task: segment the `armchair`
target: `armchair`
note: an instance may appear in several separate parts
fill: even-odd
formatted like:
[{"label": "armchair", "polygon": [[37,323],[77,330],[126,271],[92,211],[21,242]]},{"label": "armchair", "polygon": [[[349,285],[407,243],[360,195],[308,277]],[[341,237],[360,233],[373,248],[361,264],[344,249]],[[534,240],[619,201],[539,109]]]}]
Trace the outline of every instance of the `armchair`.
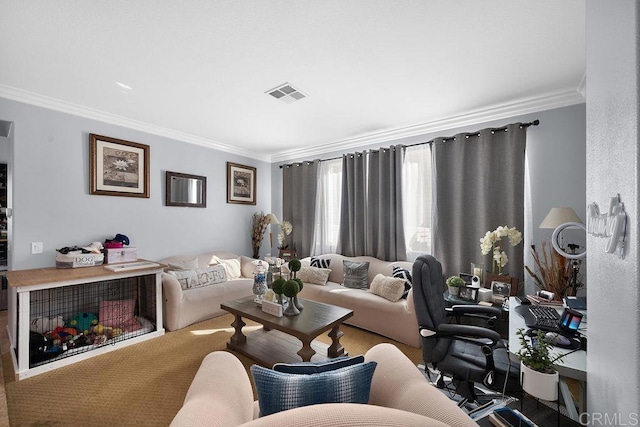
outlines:
[{"label": "armchair", "polygon": [[441,263],[431,255],[421,255],[413,264],[413,280],[414,302],[422,343],[422,350],[425,369],[430,365],[440,372],[436,383],[441,389],[446,386],[442,375],[450,376],[456,392],[466,400],[477,402],[481,401],[482,393],[477,392],[475,384],[481,384],[494,391],[501,392],[505,389],[510,393],[519,393],[519,364],[510,362],[507,348],[496,331],[484,327],[447,323],[450,316],[461,317],[466,315],[485,318],[491,326],[501,313],[498,308],[473,305],[467,306],[460,305],[446,308],[444,297],[444,279]]}]

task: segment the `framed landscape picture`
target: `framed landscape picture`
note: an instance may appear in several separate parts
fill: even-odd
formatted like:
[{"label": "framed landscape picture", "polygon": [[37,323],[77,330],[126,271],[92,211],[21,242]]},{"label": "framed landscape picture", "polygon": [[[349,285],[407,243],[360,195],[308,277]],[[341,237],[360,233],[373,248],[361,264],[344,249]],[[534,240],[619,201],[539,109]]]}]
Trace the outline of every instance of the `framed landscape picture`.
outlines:
[{"label": "framed landscape picture", "polygon": [[133,142],[98,135],[90,134],[90,195],[105,195],[149,198],[149,157],[149,146]]},{"label": "framed landscape picture", "polygon": [[242,165],[230,162],[227,162],[227,203],[231,203],[255,205],[256,203],[256,168],[254,167]]}]

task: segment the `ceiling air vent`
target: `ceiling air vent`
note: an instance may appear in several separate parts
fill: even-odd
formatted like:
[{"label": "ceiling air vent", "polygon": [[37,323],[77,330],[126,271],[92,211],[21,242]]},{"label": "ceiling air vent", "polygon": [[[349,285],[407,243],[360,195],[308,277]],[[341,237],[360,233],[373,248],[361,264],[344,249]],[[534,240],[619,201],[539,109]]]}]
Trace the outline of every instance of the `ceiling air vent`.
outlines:
[{"label": "ceiling air vent", "polygon": [[269,90],[265,93],[274,97],[275,98],[287,103],[291,103],[304,98],[307,96],[297,89],[292,85],[288,83],[285,83],[273,89]]}]

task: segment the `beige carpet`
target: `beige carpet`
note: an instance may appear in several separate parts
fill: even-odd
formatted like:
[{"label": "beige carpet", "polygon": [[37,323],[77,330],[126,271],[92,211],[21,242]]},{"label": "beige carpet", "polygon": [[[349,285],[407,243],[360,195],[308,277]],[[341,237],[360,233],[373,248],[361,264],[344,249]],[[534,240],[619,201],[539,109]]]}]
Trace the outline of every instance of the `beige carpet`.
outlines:
[{"label": "beige carpet", "polygon": [[[124,348],[20,381],[15,381],[12,362],[6,337],[6,315],[0,324],[1,332],[0,351],[10,426],[45,426],[49,427],[66,426],[167,426],[181,406],[185,394],[202,359],[210,352],[224,349],[232,331],[230,325],[233,319],[231,315],[224,315],[175,332],[167,332],[164,336]],[[400,344],[375,334],[344,325],[341,343],[351,355],[362,354],[379,342],[393,342],[417,365],[421,360],[421,350]],[[318,340],[329,344],[332,340],[324,333]],[[240,359],[247,368],[253,363],[242,355]],[[246,328],[259,327],[248,320]]]}]

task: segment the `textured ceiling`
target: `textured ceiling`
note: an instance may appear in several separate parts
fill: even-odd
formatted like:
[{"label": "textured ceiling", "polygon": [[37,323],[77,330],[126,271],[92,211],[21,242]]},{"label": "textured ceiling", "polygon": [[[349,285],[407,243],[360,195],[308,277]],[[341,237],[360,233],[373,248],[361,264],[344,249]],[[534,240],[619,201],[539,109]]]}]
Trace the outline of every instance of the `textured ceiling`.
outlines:
[{"label": "textured ceiling", "polygon": [[[398,136],[407,136],[465,121],[471,122],[580,102],[585,70],[585,0],[501,0],[489,1],[461,0],[342,0],[238,1],[183,0],[87,1],[3,0],[0,5],[0,96],[99,119],[263,159],[272,160]],[[288,81],[308,97],[287,104],[264,93]]]}]

